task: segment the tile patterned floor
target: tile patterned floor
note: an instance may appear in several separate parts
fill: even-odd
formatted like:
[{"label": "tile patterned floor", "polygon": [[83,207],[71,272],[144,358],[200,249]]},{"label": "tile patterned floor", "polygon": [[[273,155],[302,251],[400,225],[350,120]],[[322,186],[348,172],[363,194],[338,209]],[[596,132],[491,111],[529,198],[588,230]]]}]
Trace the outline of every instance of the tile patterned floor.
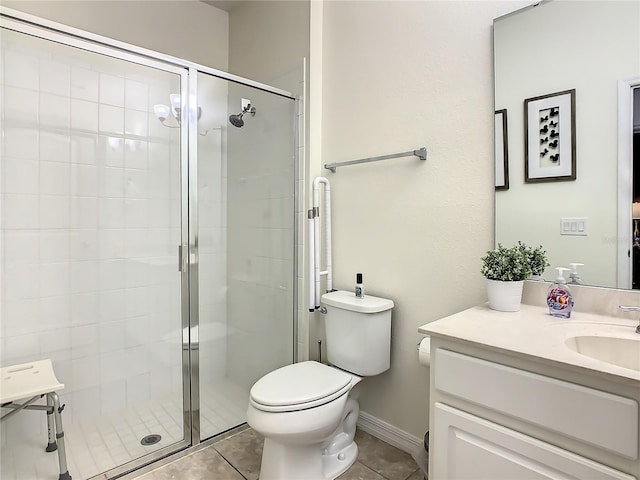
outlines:
[{"label": "tile patterned floor", "polygon": [[[251,429],[245,430],[159,468],[136,478],[137,480],[258,480],[263,439]],[[423,480],[423,475],[410,455],[358,429],[356,436],[359,448],[358,460],[349,470],[339,477],[339,480]]]}]

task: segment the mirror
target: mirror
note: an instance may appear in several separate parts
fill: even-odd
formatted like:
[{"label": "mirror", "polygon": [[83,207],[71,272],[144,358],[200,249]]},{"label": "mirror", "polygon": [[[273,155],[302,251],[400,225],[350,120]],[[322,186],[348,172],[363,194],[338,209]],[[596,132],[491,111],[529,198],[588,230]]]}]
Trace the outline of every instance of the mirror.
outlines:
[{"label": "mirror", "polygon": [[[494,20],[495,110],[501,113],[496,115],[496,161],[502,165],[497,170],[500,176],[508,175],[508,181],[496,178],[496,242],[509,246],[520,240],[533,246],[542,245],[547,251],[551,265],[543,276],[546,281],[555,279],[555,267],[568,267],[571,262],[584,263],[578,270],[583,283],[591,285],[631,289],[632,207],[632,93],[635,86],[640,86],[640,2],[616,1],[572,1],[552,0],[539,3]],[[572,148],[565,148],[554,161],[548,159],[554,147],[544,148],[557,137],[562,148],[575,141],[575,162],[572,166]],[[559,106],[560,130],[549,138],[551,119],[545,117],[557,115],[555,106]],[[542,172],[533,182],[525,168],[525,158],[530,171]],[[502,131],[502,112],[506,115],[506,131]],[[571,109],[570,91],[576,101]],[[550,125],[546,135],[541,134],[546,125]],[[563,175],[559,164],[568,168]],[[575,122],[568,121],[573,114]],[[503,164],[505,156],[509,166]]]}]

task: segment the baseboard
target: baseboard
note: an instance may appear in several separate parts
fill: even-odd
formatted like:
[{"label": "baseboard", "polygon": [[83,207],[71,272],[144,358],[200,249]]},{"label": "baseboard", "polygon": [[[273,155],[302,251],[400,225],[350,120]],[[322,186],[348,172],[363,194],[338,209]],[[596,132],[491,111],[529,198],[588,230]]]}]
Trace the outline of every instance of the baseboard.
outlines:
[{"label": "baseboard", "polygon": [[419,449],[423,446],[423,440],[408,433],[392,425],[377,418],[370,414],[361,411],[357,423],[357,427],[379,439],[393,446],[410,454],[414,454]]}]

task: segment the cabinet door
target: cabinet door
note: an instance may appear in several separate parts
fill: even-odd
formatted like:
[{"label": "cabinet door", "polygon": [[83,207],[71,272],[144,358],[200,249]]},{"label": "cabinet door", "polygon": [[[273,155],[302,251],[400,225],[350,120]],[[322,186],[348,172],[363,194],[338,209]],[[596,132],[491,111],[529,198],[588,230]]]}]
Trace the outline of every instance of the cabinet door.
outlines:
[{"label": "cabinet door", "polygon": [[579,478],[583,480],[637,480],[631,476],[567,451],[475,416],[440,403],[435,403],[433,411],[434,417],[434,429],[430,455],[431,459],[430,478],[452,480],[505,480],[562,479]]}]

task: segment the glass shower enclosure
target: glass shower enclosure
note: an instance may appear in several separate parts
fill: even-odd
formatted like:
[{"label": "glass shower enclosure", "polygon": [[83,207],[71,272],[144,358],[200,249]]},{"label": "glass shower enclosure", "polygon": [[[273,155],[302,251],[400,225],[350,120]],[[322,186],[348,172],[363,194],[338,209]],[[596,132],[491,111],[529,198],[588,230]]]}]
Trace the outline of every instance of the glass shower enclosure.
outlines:
[{"label": "glass shower enclosure", "polygon": [[[7,366],[51,358],[57,376],[65,386],[61,396],[69,470],[74,478],[111,478],[243,424],[250,386],[263,374],[294,360],[295,265],[294,188],[297,173],[294,112],[298,109],[292,94],[191,63],[91,36],[24,22],[17,13],[4,8],[1,19],[1,35],[0,294],[0,365]],[[46,420],[39,412],[22,412],[1,424],[2,479],[57,479],[56,454],[46,453]],[[243,127],[230,125],[228,116],[240,114],[248,101],[256,111],[243,114]]]}]

